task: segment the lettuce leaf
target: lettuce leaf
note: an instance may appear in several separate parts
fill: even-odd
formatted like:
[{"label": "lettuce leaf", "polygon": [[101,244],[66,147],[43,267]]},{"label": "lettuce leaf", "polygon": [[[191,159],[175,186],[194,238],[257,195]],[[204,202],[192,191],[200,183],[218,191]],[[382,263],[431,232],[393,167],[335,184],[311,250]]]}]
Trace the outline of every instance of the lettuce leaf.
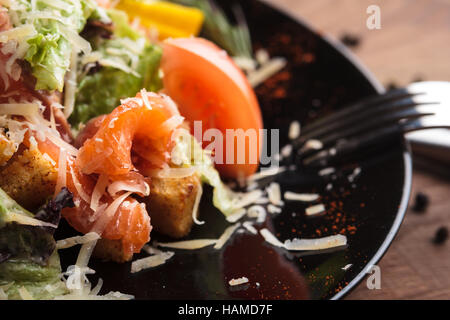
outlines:
[{"label": "lettuce leaf", "polygon": [[36,30],[36,34],[27,40],[29,46],[23,59],[28,61],[31,67],[31,71],[36,80],[35,89],[57,90],[62,91],[64,84],[64,77],[69,67],[72,48],[71,41],[63,36],[62,28],[68,29],[74,33],[79,33],[83,28],[89,16],[98,10],[97,6],[93,0],[82,0],[78,1],[64,0],[60,0],[57,2],[34,0],[36,1],[24,0],[17,0],[9,8],[10,14],[14,14],[17,18],[15,22],[15,27],[26,24],[32,24]]},{"label": "lettuce leaf", "polygon": [[74,110],[68,121],[73,125],[86,122],[90,119],[103,114],[108,114],[115,108],[120,105],[120,100],[131,96],[135,96],[143,87],[150,91],[158,91],[162,86],[158,73],[159,65],[162,53],[162,49],[158,46],[147,44],[142,52],[139,56],[139,62],[134,74],[128,73],[122,70],[111,67],[101,67],[99,71],[92,74],[88,74],[79,80],[76,101]]},{"label": "lettuce leaf", "polygon": [[186,131],[184,134],[181,134],[177,137],[175,146],[172,151],[171,156],[171,161],[178,166],[185,167],[195,167],[197,172],[200,176],[201,181],[210,185],[213,189],[213,205],[226,216],[231,215],[235,211],[233,199],[234,199],[236,195],[228,186],[223,183],[218,172],[215,168],[212,160],[205,150],[203,150],[201,146],[195,138]]},{"label": "lettuce leaf", "polygon": [[[48,299],[66,292],[66,287],[60,278],[61,270],[59,258],[56,249],[56,243],[53,237],[54,227],[25,225],[21,221],[25,218],[31,218],[57,225],[60,219],[60,211],[67,206],[73,206],[72,195],[65,187],[53,200],[49,200],[35,215],[21,207],[0,188],[0,287],[7,295],[9,299],[20,299],[19,288],[24,287],[37,299]],[[46,285],[51,285],[55,290],[46,290]]]},{"label": "lettuce leaf", "polygon": [[17,300],[21,299],[19,289],[23,287],[31,294],[34,299],[42,300],[53,299],[54,297],[66,294],[68,290],[64,283],[60,278],[61,272],[60,260],[56,249],[49,260],[48,265],[44,266],[25,260],[10,260],[0,264],[0,289],[1,287],[9,300]]}]

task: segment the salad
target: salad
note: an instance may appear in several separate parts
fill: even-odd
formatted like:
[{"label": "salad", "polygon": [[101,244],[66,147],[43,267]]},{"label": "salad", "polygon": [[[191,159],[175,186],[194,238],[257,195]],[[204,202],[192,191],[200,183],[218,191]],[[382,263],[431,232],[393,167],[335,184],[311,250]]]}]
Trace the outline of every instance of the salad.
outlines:
[{"label": "salad", "polygon": [[[242,209],[260,196],[260,192],[236,193],[222,182],[221,178],[240,179],[253,175],[258,170],[258,162],[213,164],[210,151],[192,135],[194,121],[201,121],[202,130],[252,129],[259,133],[263,126],[257,99],[247,76],[238,65],[247,71],[255,69],[248,33],[242,16],[234,26],[207,1],[57,0],[0,0],[0,173],[0,299],[128,299],[133,297],[116,291],[99,296],[101,283],[92,288],[86,275],[95,272],[87,266],[91,256],[120,263],[129,261],[150,242],[152,229],[175,239],[187,236],[194,223],[201,224],[197,213],[204,183],[213,186],[213,204],[227,217],[242,216]],[[77,261],[66,270],[62,270],[57,251],[80,244],[81,248]],[[63,218],[80,236],[55,240],[53,235]],[[135,264],[134,271],[155,265],[170,258],[170,254],[162,253],[152,260]],[[245,150],[245,157],[259,158],[261,147],[259,143],[254,150]],[[236,149],[226,148],[224,156]]]}]

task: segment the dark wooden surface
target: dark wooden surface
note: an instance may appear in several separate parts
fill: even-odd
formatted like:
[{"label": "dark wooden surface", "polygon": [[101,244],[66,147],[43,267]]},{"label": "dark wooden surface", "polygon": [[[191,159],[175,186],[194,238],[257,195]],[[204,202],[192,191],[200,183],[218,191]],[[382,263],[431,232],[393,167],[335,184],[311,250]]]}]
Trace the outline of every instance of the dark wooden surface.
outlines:
[{"label": "dark wooden surface", "polygon": [[[405,85],[417,79],[430,80],[450,80],[450,0],[265,0],[274,3],[305,19],[316,29],[338,39],[346,33],[360,37],[361,43],[352,50],[385,87],[390,84]],[[443,176],[433,174],[426,170],[415,168],[414,172],[411,204],[417,191],[426,192],[431,201],[427,211],[420,215],[409,209],[399,232],[388,251],[379,264],[381,271],[381,290],[368,290],[365,279],[346,299],[450,299],[450,241],[438,246],[431,242],[437,229],[443,226],[450,228],[450,180],[446,180]],[[372,4],[380,5],[382,29],[370,31],[366,27],[366,8]]]}]

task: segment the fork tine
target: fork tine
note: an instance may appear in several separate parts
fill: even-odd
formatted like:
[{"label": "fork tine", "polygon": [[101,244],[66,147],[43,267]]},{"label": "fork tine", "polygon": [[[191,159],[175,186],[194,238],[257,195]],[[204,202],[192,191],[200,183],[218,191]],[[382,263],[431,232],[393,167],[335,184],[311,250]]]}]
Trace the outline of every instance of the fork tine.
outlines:
[{"label": "fork tine", "polygon": [[403,118],[409,118],[426,114],[435,113],[434,109],[427,108],[426,106],[436,104],[428,101],[426,97],[416,97],[413,101],[410,97],[400,100],[392,101],[383,105],[378,106],[374,108],[373,112],[365,113],[336,122],[326,127],[319,128],[308,135],[304,135],[302,141],[298,140],[294,142],[296,146],[302,145],[306,140],[314,138],[319,140],[324,144],[328,144],[333,141],[353,135],[366,130],[373,130],[377,127],[397,121]]},{"label": "fork tine", "polygon": [[302,132],[303,135],[299,138],[297,144],[301,144],[310,139],[317,139],[321,140],[321,137],[346,128],[358,123],[366,121],[368,119],[373,119],[385,115],[386,113],[405,108],[411,108],[416,106],[417,102],[413,100],[412,94],[401,98],[397,96],[397,98],[389,100],[379,104],[373,105],[370,107],[362,107],[358,109],[360,111],[355,111],[345,116],[340,116],[339,119],[335,119],[331,122],[326,121],[326,124],[306,132]]},{"label": "fork tine", "polygon": [[412,131],[439,128],[450,128],[450,119],[437,114],[425,115],[418,118],[406,119],[401,123],[394,123],[390,125],[378,128],[363,135],[346,140],[340,140],[335,146],[306,155],[302,160],[305,165],[313,166],[318,164],[322,166],[325,165],[329,165],[330,160],[350,153],[362,148],[366,148],[385,140],[392,136],[402,134]]},{"label": "fork tine", "polygon": [[415,105],[406,109],[401,109],[397,111],[385,114],[377,117],[366,119],[363,121],[358,122],[354,125],[345,127],[342,129],[337,130],[330,134],[319,138],[323,145],[328,145],[331,143],[340,139],[347,138],[363,132],[368,132],[376,130],[390,124],[395,123],[403,119],[417,118],[423,116],[435,114],[433,108],[426,108],[426,106],[436,106],[433,102],[419,106]]},{"label": "fork tine", "polygon": [[330,115],[317,120],[312,123],[305,126],[302,130],[302,134],[308,134],[314,130],[328,125],[333,123],[343,118],[369,110],[374,106],[381,105],[387,102],[393,101],[410,97],[419,93],[413,93],[409,92],[405,89],[398,89],[389,92],[383,95],[378,95],[369,97],[358,102],[350,106],[341,109],[334,113]]},{"label": "fork tine", "polygon": [[359,115],[367,112],[371,113],[373,109],[381,106],[386,103],[390,103],[399,100],[410,98],[415,100],[422,95],[426,96],[439,97],[438,101],[448,99],[448,93],[450,90],[450,82],[442,81],[426,81],[424,82],[418,82],[410,84],[408,87],[400,89],[393,90],[381,95],[373,96],[362,100],[352,105],[345,107],[330,115],[317,120],[312,123],[307,125],[302,128],[302,133],[303,137],[307,137],[316,136],[311,132],[325,127],[325,128],[342,119],[350,118],[355,115]]}]

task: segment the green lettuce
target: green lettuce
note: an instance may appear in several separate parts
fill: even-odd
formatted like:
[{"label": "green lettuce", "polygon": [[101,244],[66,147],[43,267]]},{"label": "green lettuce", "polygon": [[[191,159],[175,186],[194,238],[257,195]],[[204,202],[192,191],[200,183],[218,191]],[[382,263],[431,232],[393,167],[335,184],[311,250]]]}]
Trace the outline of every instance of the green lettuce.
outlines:
[{"label": "green lettuce", "polygon": [[[102,67],[99,71],[92,74],[87,74],[79,80],[75,106],[74,110],[68,121],[73,125],[86,122],[90,119],[103,114],[108,114],[115,108],[120,105],[120,100],[128,97],[132,97],[143,88],[149,91],[157,91],[162,87],[161,80],[158,74],[160,61],[162,53],[162,49],[158,46],[146,44],[143,50],[139,56],[139,61],[134,74],[112,67]],[[106,51],[113,41],[106,41],[101,50]]]},{"label": "green lettuce", "polygon": [[172,163],[180,167],[195,167],[196,171],[199,175],[202,182],[210,185],[213,189],[213,205],[226,216],[230,215],[235,212],[234,200],[237,195],[226,185],[222,181],[218,172],[214,167],[213,161],[205,150],[203,150],[201,146],[195,138],[186,131],[185,133],[178,136],[175,146],[172,151],[171,156]]},{"label": "green lettuce", "polygon": [[[99,57],[94,68],[91,62],[80,67],[84,72],[78,75],[78,85],[74,110],[69,119],[70,123],[75,126],[97,116],[110,113],[115,108],[120,105],[120,100],[126,98],[135,96],[143,87],[148,91],[159,91],[162,87],[162,82],[159,71],[162,49],[159,45],[150,44],[146,38],[137,30],[130,26],[127,14],[122,11],[112,9],[107,11],[108,16],[113,24],[109,32],[107,26],[88,24],[83,32],[94,50],[92,55]],[[111,33],[105,37],[105,31]]]},{"label": "green lettuce", "polygon": [[[73,206],[72,195],[65,187],[53,200],[49,200],[35,215],[24,209],[0,188],[0,294],[5,293],[9,299],[20,299],[19,289],[24,288],[36,299],[48,299],[65,293],[67,289],[61,279],[61,269],[59,257],[55,249],[56,245],[53,235],[55,228],[46,226],[37,226],[32,223],[40,221],[55,225],[59,222],[61,208],[68,206]],[[47,290],[49,284],[53,290]]]},{"label": "green lettuce", "polygon": [[64,36],[68,32],[62,32],[65,30],[77,34],[82,30],[87,20],[98,8],[93,0],[82,0],[78,1],[64,0],[58,0],[57,2],[38,0],[33,1],[29,0],[17,0],[14,6],[9,7],[9,11],[18,17],[15,27],[26,24],[32,24],[36,32],[36,34],[27,40],[29,47],[25,53],[24,60],[28,61],[31,67],[31,71],[36,80],[35,89],[56,90],[62,91],[64,84],[64,76],[69,68],[72,49],[73,49],[69,39]]}]

